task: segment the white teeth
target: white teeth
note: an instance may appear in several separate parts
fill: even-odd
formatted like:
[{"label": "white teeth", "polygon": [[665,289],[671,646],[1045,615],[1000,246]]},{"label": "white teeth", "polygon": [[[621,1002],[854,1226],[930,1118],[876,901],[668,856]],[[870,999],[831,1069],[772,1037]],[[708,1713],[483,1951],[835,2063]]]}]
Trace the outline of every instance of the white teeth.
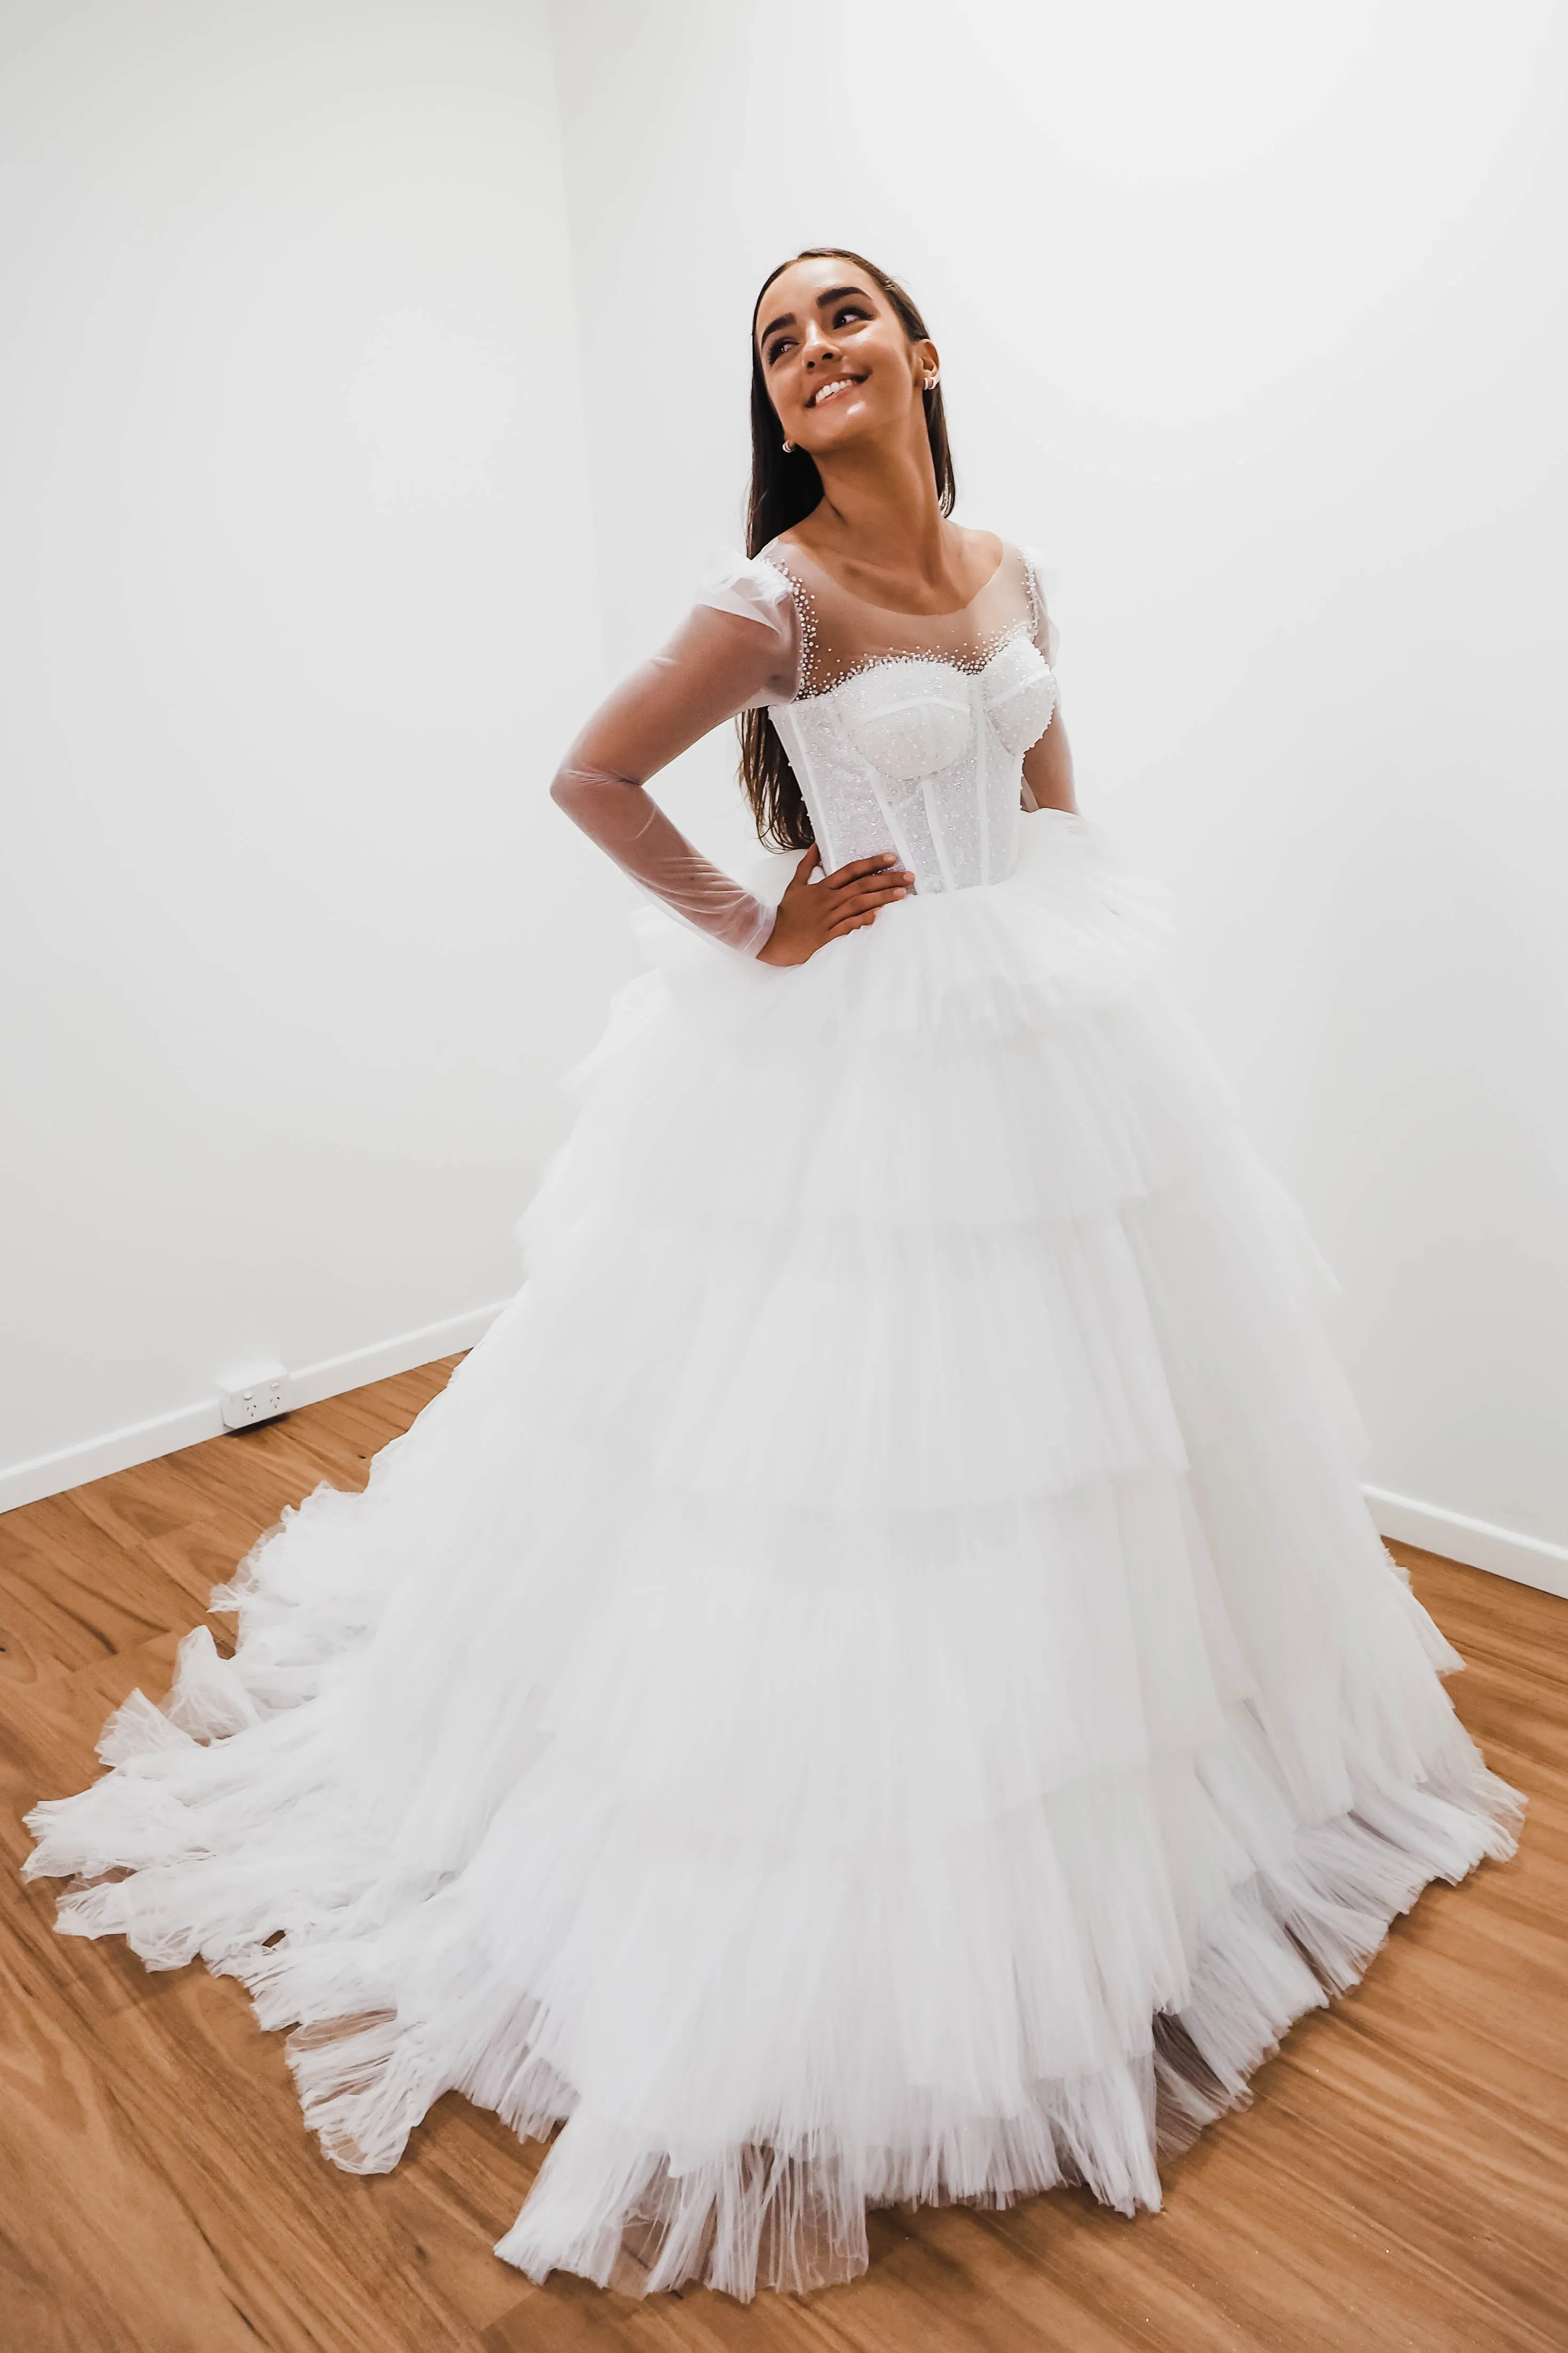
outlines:
[{"label": "white teeth", "polygon": [[843,393],[855,388],[858,380],[852,378],[834,379],[821,387],[812,396],[808,406],[816,406]]}]

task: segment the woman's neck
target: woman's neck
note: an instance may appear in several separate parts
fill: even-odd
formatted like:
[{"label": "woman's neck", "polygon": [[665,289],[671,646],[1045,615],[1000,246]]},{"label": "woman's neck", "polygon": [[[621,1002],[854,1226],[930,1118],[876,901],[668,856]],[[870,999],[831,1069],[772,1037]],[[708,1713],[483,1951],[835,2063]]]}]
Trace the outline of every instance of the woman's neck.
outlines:
[{"label": "woman's neck", "polygon": [[824,493],[821,502],[795,532],[810,552],[826,556],[835,565],[945,593],[955,585],[963,536],[942,515],[923,417],[916,413],[914,432],[892,443],[883,440],[848,448],[817,459]]}]

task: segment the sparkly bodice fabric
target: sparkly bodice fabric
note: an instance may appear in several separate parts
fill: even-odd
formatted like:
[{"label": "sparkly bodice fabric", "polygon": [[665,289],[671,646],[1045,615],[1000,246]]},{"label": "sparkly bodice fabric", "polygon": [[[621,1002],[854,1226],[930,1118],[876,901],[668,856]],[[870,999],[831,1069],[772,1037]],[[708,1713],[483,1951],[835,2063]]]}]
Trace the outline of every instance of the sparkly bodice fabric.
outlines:
[{"label": "sparkly bodice fabric", "polygon": [[1005,879],[1017,864],[1024,756],[1049,724],[1057,697],[1054,670],[1034,639],[1042,613],[1025,559],[1007,551],[996,579],[963,616],[882,615],[869,651],[847,653],[842,628],[825,651],[818,601],[794,566],[773,556],[802,607],[804,654],[801,691],[792,702],[768,706],[808,807],[825,871],[888,849],[916,876],[916,893],[959,890]]},{"label": "sparkly bodice fabric", "polygon": [[963,608],[933,615],[892,611],[849,589],[784,538],[754,558],[723,557],[700,584],[693,607],[672,638],[605,701],[572,747],[551,788],[560,806],[627,872],[689,923],[752,956],[767,942],[774,910],[706,860],[646,792],[647,780],[714,727],[746,709],[767,708],[802,790],[825,872],[866,854],[892,853],[914,874],[917,897],[1005,881],[1017,863],[1021,808],[1034,806],[1024,781],[1024,760],[1049,726],[1056,703],[1055,638],[1034,557],[1005,543],[984,586]]}]

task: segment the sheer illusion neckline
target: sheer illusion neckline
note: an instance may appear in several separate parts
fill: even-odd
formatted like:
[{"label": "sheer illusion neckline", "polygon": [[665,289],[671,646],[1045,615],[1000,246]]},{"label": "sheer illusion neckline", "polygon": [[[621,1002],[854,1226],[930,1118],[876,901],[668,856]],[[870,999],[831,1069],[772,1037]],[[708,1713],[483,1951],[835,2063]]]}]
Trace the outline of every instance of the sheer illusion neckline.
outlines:
[{"label": "sheer illusion neckline", "polygon": [[[1009,551],[1006,542],[1000,540],[998,560],[971,597],[961,606],[938,612],[918,612],[880,604],[854,591],[835,577],[810,550],[784,546],[781,534],[763,553],[765,560],[774,561],[778,569],[785,569],[787,558],[800,556],[823,575],[831,589],[872,611],[898,619],[915,621],[941,621],[959,618],[969,612],[985,593],[996,584],[1006,564]],[[781,561],[773,552],[781,549],[785,561]]]},{"label": "sheer illusion neckline", "polygon": [[[867,657],[847,669],[838,679],[815,694],[796,697],[797,701],[822,699],[869,671],[886,669],[932,668],[944,670],[967,678],[980,678],[1016,643],[1028,642],[1026,621],[1018,620],[1007,623],[983,641],[981,649],[968,656],[909,648]],[[1043,667],[1049,667],[1040,656]]]}]

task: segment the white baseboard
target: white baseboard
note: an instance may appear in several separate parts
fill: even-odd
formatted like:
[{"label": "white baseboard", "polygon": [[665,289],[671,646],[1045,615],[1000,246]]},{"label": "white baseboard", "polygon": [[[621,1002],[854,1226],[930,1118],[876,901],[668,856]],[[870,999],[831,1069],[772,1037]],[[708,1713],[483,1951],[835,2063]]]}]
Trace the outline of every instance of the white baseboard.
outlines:
[{"label": "white baseboard", "polygon": [[[0,1512],[6,1511],[223,1434],[215,1388],[210,1398],[0,1471]],[[502,1301],[290,1372],[292,1402],[304,1407],[473,1346],[509,1302]]]},{"label": "white baseboard", "polygon": [[1563,1598],[1568,1598],[1568,1547],[1368,1485],[1363,1490],[1380,1535]]},{"label": "white baseboard", "polygon": [[296,1405],[310,1405],[474,1346],[511,1301],[502,1300],[396,1337],[304,1368],[292,1376],[292,1396]]}]

